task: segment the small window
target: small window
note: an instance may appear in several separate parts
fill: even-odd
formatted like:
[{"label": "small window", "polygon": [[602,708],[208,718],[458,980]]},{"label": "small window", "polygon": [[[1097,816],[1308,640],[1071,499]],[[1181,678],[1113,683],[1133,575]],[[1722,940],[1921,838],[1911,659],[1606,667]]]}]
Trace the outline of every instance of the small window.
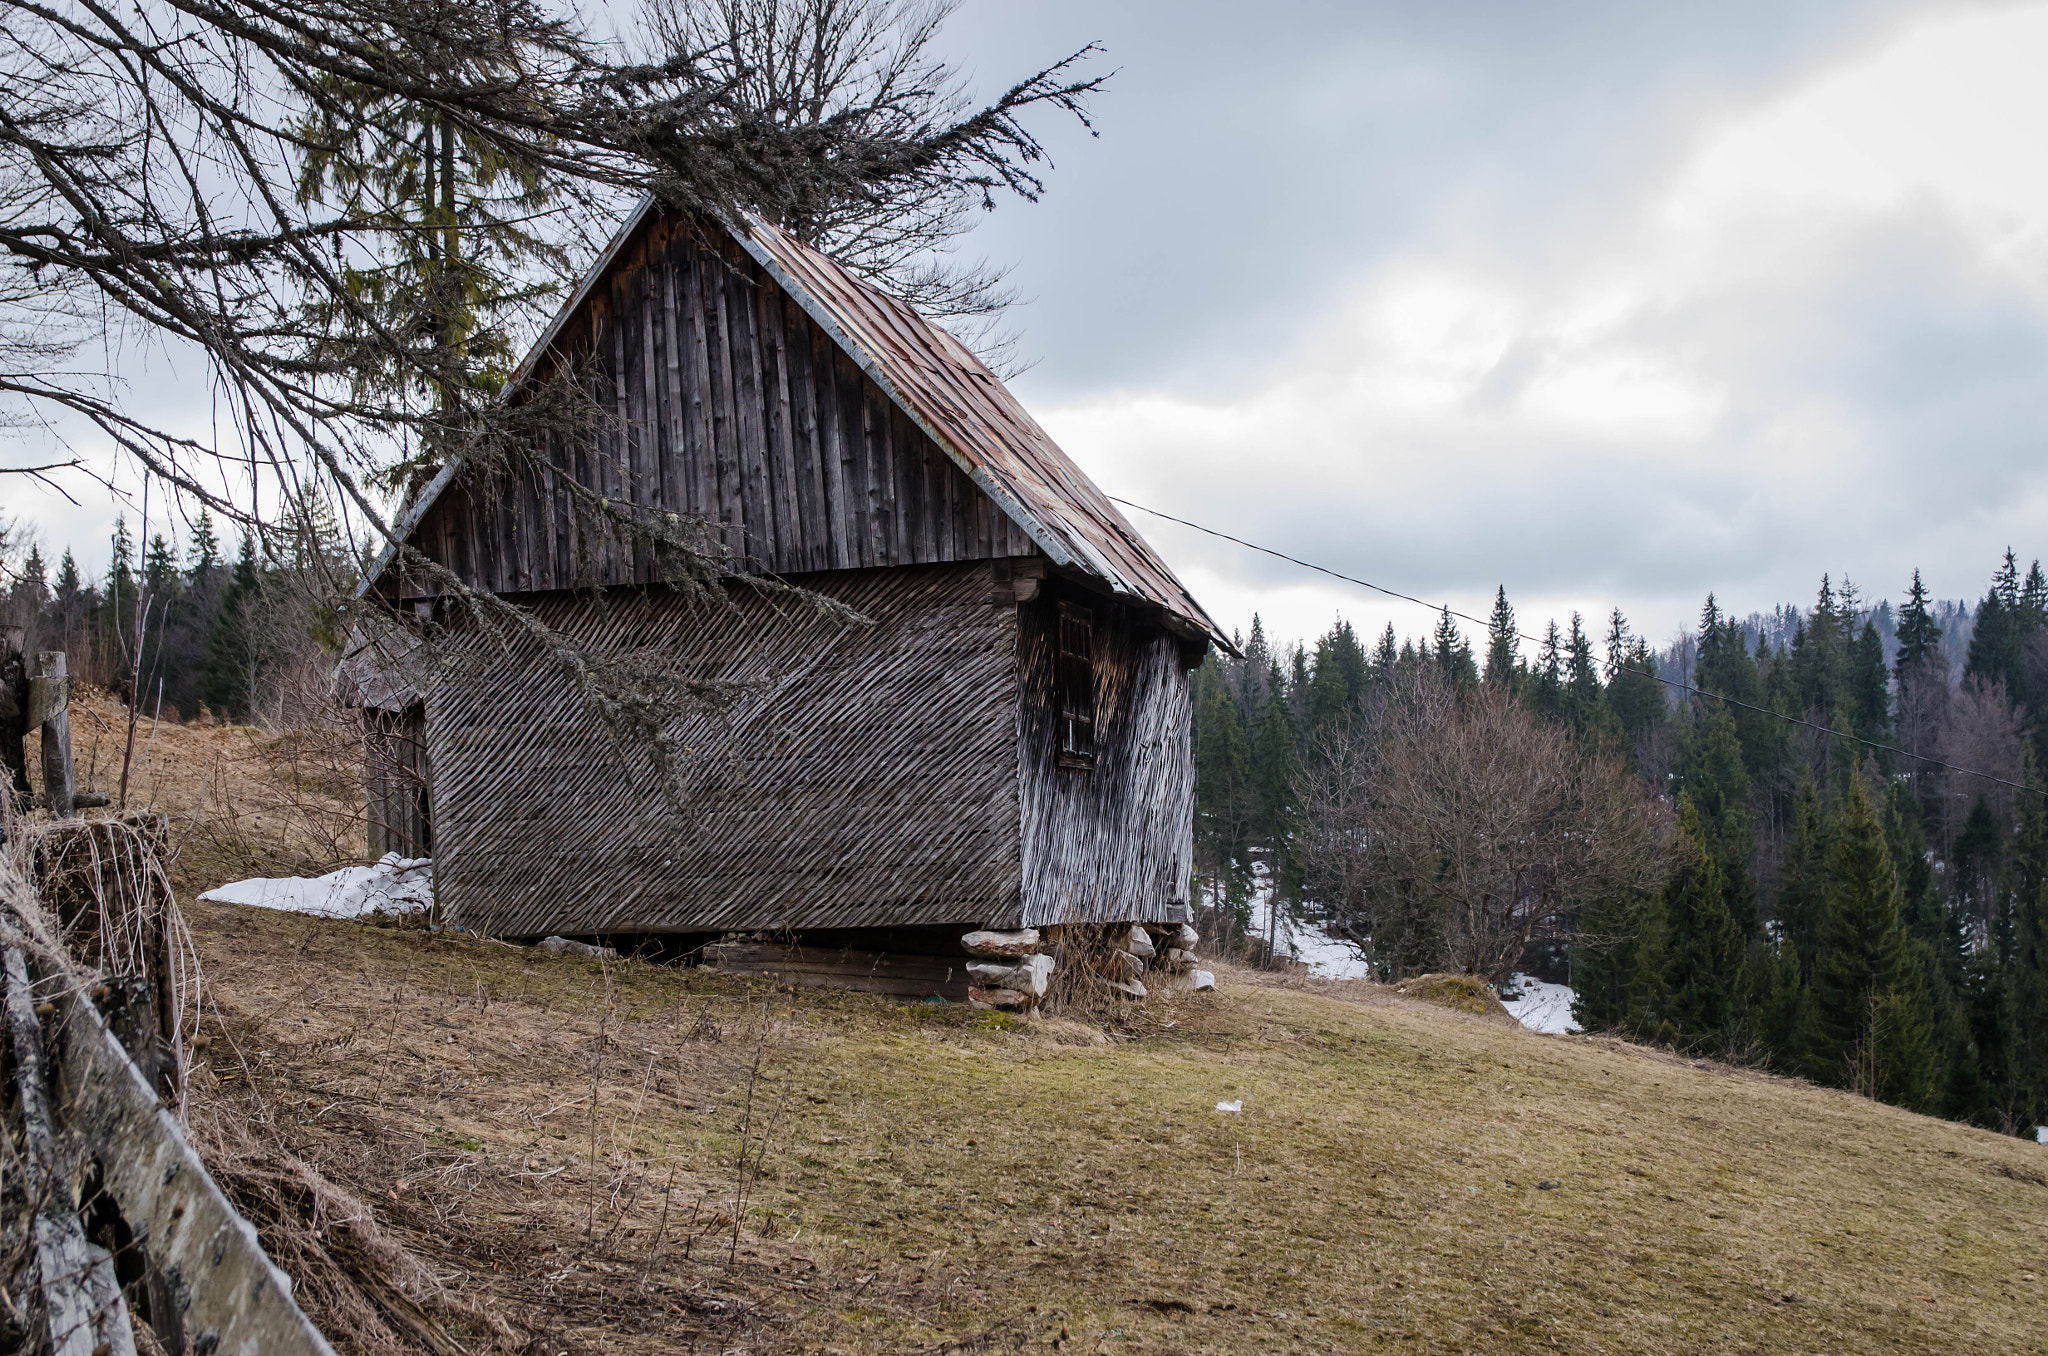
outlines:
[{"label": "small window", "polygon": [[1093,766],[1095,751],[1095,688],[1092,643],[1093,611],[1063,602],[1059,606],[1058,649],[1056,679],[1059,742],[1058,763],[1059,767],[1085,771]]}]

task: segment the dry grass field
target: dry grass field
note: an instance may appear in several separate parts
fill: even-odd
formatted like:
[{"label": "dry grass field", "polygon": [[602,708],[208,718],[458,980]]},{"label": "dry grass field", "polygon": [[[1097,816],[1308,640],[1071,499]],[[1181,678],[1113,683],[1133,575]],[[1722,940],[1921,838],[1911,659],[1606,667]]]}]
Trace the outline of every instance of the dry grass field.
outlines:
[{"label": "dry grass field", "polygon": [[[1160,999],[1112,1029],[848,995],[791,994],[696,972],[548,955],[464,937],[200,905],[191,911],[214,1003],[195,1087],[196,1122],[284,1146],[373,1212],[385,1235],[425,1262],[427,1304],[461,1349],[536,1352],[1585,1352],[2015,1352],[2048,1350],[2048,1150],[1830,1092],[1594,1039],[1541,1036],[1373,989],[1224,971],[1220,993]],[[336,1330],[344,1349],[392,1349],[372,1326]],[[337,1221],[302,1203],[300,1224],[336,1237]]]},{"label": "dry grass field", "polygon": [[[362,748],[350,724],[272,734],[254,726],[149,719],[146,712],[137,720],[128,780],[128,806],[169,815],[176,852],[168,868],[182,896],[245,876],[317,873],[362,856],[365,846],[365,814],[361,789]],[[118,796],[128,736],[128,708],[105,690],[80,686],[69,705],[77,789]],[[27,738],[28,761],[35,790],[40,793],[40,731]]]}]

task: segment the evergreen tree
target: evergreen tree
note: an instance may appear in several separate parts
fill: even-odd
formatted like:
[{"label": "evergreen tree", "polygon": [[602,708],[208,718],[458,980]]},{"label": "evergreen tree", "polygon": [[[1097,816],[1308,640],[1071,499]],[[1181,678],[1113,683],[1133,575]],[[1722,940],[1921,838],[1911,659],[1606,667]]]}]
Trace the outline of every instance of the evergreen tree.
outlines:
[{"label": "evergreen tree", "polygon": [[1443,609],[1434,633],[1434,655],[1443,677],[1453,691],[1462,693],[1470,690],[1478,681],[1478,673],[1471,647],[1463,638],[1446,605]]},{"label": "evergreen tree", "polygon": [[1309,679],[1308,716],[1311,730],[1320,731],[1358,711],[1370,675],[1370,665],[1351,625],[1341,619],[1317,643]]},{"label": "evergreen tree", "polygon": [[179,581],[179,570],[176,556],[162,532],[152,535],[144,556],[143,581],[151,594],[160,597],[171,591]]},{"label": "evergreen tree", "polygon": [[267,656],[261,616],[262,582],[252,535],[243,533],[241,548],[207,640],[205,701],[213,710],[231,720],[246,721],[252,716],[258,682]]},{"label": "evergreen tree", "polygon": [[2037,779],[2029,775],[2030,794],[2023,795],[2020,831],[2015,842],[2010,908],[2014,918],[2013,945],[2005,967],[2010,975],[2015,1042],[2015,1131],[2024,1135],[2048,1116],[2048,801]]},{"label": "evergreen tree", "polygon": [[2031,704],[2024,664],[2029,641],[2039,630],[2041,618],[2025,597],[2014,553],[2008,548],[1978,611],[1969,646],[1965,674],[1985,682],[2002,682],[2009,696],[2023,704]]},{"label": "evergreen tree", "polygon": [[1505,594],[1504,586],[1498,586],[1495,603],[1489,617],[1487,652],[1484,673],[1484,683],[1511,691],[1519,690],[1522,676],[1519,654],[1519,638],[1515,614]]},{"label": "evergreen tree", "polygon": [[1727,906],[1721,871],[1709,849],[1697,808],[1690,794],[1681,793],[1669,874],[1661,898],[1665,930],[1664,985],[1667,995],[1663,1015],[1677,1045],[1697,1052],[1722,1049],[1738,1025],[1738,984],[1746,947]]},{"label": "evergreen tree", "polygon": [[1867,620],[1850,656],[1848,678],[1851,724],[1854,731],[1861,738],[1875,742],[1883,742],[1890,727],[1890,703],[1889,682],[1883,649],[1883,641],[1874,623]]},{"label": "evergreen tree", "polygon": [[1373,666],[1376,672],[1383,675],[1391,675],[1398,664],[1399,653],[1393,624],[1389,622],[1382,633],[1374,653]]},{"label": "evergreen tree", "polygon": [[2004,866],[2005,831],[1985,796],[1978,795],[1951,850],[1954,903],[1976,931],[1978,941],[1989,942],[1996,915]]},{"label": "evergreen tree", "polygon": [[1255,714],[1252,733],[1250,774],[1255,806],[1253,832],[1266,848],[1275,886],[1291,893],[1292,883],[1289,850],[1294,830],[1293,790],[1297,763],[1297,736],[1285,696],[1279,689],[1277,664],[1269,672],[1270,695]]},{"label": "evergreen tree", "polygon": [[219,540],[209,513],[203,507],[194,522],[187,550],[188,572],[196,582],[210,577],[220,564]]},{"label": "evergreen tree", "polygon": [[1529,705],[1538,716],[1552,720],[1562,720],[1564,705],[1565,667],[1565,641],[1554,618],[1547,625],[1544,640],[1529,679],[1528,690]]},{"label": "evergreen tree", "polygon": [[1828,576],[1824,575],[1815,606],[1795,633],[1791,657],[1792,675],[1801,709],[1821,723],[1830,724],[1847,715],[1852,705],[1850,697],[1848,627],[1851,620],[1839,605]]},{"label": "evergreen tree", "polygon": [[1807,1066],[1816,1078],[1909,1106],[1926,1106],[1933,1094],[1931,1023],[1903,927],[1901,894],[1880,821],[1859,779],[1852,779],[1837,808],[1827,860],[1826,915],[1812,975],[1813,1017]]},{"label": "evergreen tree", "polygon": [[1825,852],[1819,798],[1810,775],[1802,779],[1794,805],[1791,833],[1782,870],[1777,907],[1781,937],[1795,958],[1799,985],[1810,983],[1825,913],[1824,884]]},{"label": "evergreen tree", "polygon": [[1751,784],[1736,730],[1734,713],[1726,702],[1712,701],[1695,737],[1683,781],[1696,807],[1700,832],[1719,869],[1725,903],[1745,939],[1756,933],[1759,924],[1749,863],[1754,853]]},{"label": "evergreen tree", "polygon": [[1194,722],[1192,750],[1196,773],[1196,839],[1204,866],[1229,904],[1240,907],[1247,897],[1252,823],[1256,813],[1250,773],[1250,757],[1241,716],[1230,694],[1222,661],[1212,652],[1194,674]]},{"label": "evergreen tree", "polygon": [[1605,724],[1606,710],[1603,700],[1604,692],[1590,637],[1585,633],[1582,616],[1574,611],[1568,637],[1563,690],[1561,695],[1562,713],[1566,722],[1582,735],[1614,732]]},{"label": "evergreen tree", "polygon": [[1903,682],[1908,674],[1941,657],[1942,630],[1929,607],[1930,596],[1917,567],[1913,572],[1906,603],[1901,612],[1897,630],[1898,648],[1894,664],[1894,674]]},{"label": "evergreen tree", "polygon": [[1631,635],[1622,612],[1617,608],[1612,612],[1606,639],[1607,674],[1606,703],[1631,755],[1642,738],[1666,719],[1667,709],[1662,682],[1658,680],[1656,659],[1645,640]]}]

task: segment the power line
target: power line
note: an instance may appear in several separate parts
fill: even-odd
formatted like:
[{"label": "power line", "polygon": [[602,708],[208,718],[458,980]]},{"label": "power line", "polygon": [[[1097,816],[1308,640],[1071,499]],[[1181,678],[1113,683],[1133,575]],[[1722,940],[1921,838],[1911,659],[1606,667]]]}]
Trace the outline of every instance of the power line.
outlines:
[{"label": "power line", "polygon": [[[1625,669],[1616,659],[1602,662],[1611,675],[1621,671],[1641,673],[1668,687],[1710,698],[1736,708],[1750,711],[1874,749],[2024,792],[2042,795],[2042,789],[1842,731],[1669,678],[1651,670]],[[1490,631],[1492,622],[1385,587],[1114,495],[1113,502],[1292,564],[1403,601],[1466,620]],[[1548,642],[1516,630],[1515,637],[1539,646]]]}]

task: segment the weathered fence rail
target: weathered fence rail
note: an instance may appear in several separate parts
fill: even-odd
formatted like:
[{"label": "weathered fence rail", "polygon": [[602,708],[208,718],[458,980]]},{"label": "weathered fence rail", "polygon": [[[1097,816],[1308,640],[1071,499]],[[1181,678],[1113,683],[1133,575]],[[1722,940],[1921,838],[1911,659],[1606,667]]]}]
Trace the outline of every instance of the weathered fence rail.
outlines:
[{"label": "weathered fence rail", "polygon": [[135,1320],[145,1321],[156,1348],[176,1356],[332,1356],[332,1347],[294,1300],[290,1279],[265,1255],[254,1229],[216,1184],[157,1091],[164,1079],[140,1068],[95,1005],[95,992],[113,994],[60,950],[59,930],[11,853],[0,853],[0,977],[4,977],[6,1025],[26,1154],[27,1198],[34,1207],[35,1283],[42,1341],[55,1356],[130,1356],[138,1350]]}]

